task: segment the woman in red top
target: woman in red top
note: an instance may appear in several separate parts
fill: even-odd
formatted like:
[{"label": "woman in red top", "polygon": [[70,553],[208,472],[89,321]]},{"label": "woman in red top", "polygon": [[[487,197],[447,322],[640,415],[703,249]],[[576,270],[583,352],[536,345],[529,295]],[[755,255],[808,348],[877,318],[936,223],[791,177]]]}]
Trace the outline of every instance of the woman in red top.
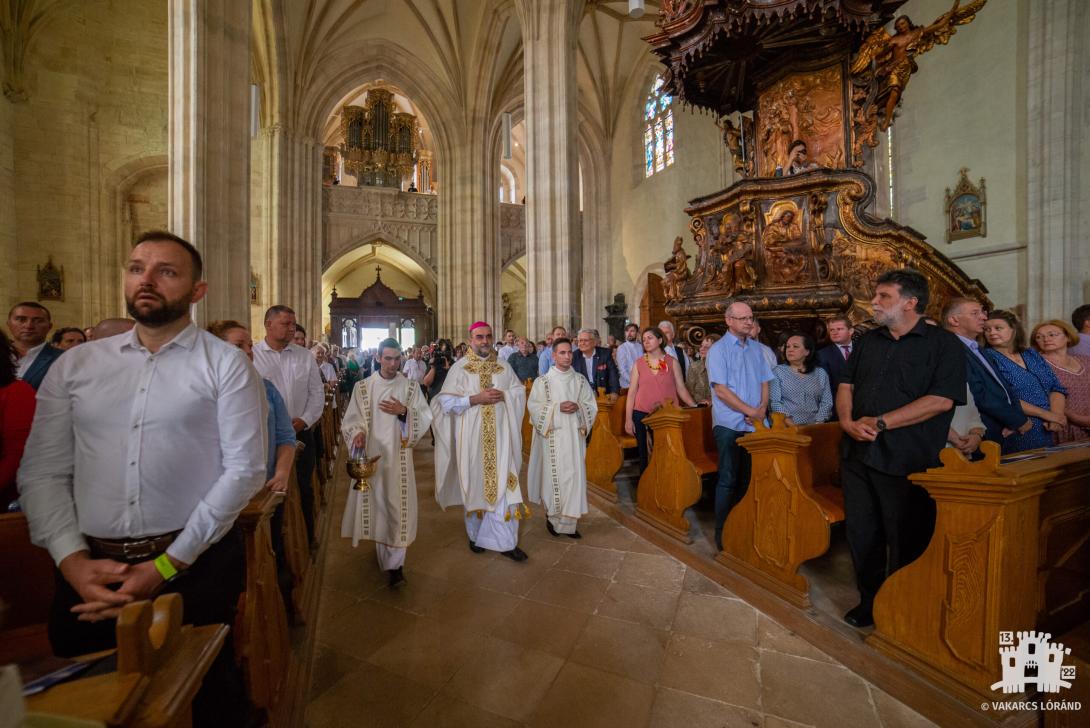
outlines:
[{"label": "woman in red top", "polygon": [[655,327],[644,328],[641,339],[645,353],[632,367],[626,405],[626,432],[636,437],[641,474],[648,465],[648,439],[647,428],[641,423],[645,416],[659,408],[668,399],[676,403],[679,399],[688,406],[697,406],[685,385],[678,362],[664,351],[665,336],[661,330]]},{"label": "woman in red top", "polygon": [[16,367],[9,339],[0,331],[0,512],[6,512],[9,504],[17,498],[16,476],[26,440],[30,431],[36,404],[35,391],[30,385],[16,378]]}]

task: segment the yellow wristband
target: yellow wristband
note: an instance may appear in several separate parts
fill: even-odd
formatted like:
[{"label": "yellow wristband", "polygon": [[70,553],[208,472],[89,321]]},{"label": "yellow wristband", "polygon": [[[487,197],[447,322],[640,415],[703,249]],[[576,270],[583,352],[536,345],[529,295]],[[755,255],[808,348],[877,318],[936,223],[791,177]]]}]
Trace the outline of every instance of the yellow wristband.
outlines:
[{"label": "yellow wristband", "polygon": [[168,582],[175,578],[179,573],[165,552],[154,560],[154,565],[164,580]]}]

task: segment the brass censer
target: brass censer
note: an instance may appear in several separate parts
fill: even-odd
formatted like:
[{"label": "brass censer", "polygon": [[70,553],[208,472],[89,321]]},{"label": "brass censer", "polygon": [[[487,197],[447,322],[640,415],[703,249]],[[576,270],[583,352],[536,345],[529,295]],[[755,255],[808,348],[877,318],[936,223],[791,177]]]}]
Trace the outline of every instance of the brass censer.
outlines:
[{"label": "brass censer", "polygon": [[377,455],[372,457],[361,457],[357,458],[349,457],[346,461],[346,467],[349,477],[355,480],[353,487],[354,490],[364,491],[370,488],[369,478],[373,476],[377,470],[377,464],[381,456]]}]

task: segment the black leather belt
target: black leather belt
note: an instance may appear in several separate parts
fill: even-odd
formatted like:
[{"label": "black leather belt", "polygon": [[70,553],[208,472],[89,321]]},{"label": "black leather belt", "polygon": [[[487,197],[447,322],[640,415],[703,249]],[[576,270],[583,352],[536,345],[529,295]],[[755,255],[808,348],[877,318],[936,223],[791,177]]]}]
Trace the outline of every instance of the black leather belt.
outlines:
[{"label": "black leather belt", "polygon": [[167,534],[130,539],[107,539],[85,536],[94,557],[108,558],[129,563],[137,563],[157,556],[165,551],[182,531],[178,530]]}]

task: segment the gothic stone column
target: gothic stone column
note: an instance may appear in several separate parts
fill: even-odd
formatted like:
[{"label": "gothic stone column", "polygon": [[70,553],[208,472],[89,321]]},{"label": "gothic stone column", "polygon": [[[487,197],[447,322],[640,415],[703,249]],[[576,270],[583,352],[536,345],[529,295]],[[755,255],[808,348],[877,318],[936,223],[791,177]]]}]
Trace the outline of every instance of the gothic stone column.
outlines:
[{"label": "gothic stone column", "polygon": [[169,0],[169,167],[169,218],[172,231],[193,243],[203,254],[209,292],[197,315],[202,322],[229,317],[244,322],[249,320],[250,225],[250,166],[249,105],[251,3],[231,0]]},{"label": "gothic stone column", "polygon": [[527,124],[527,195],[526,222],[527,244],[527,334],[537,337],[557,323],[571,327],[579,310],[579,298],[573,261],[578,259],[579,232],[576,109],[577,94],[576,73],[578,28],[583,14],[584,0],[516,0],[515,5],[522,25],[525,75],[525,116]]}]

